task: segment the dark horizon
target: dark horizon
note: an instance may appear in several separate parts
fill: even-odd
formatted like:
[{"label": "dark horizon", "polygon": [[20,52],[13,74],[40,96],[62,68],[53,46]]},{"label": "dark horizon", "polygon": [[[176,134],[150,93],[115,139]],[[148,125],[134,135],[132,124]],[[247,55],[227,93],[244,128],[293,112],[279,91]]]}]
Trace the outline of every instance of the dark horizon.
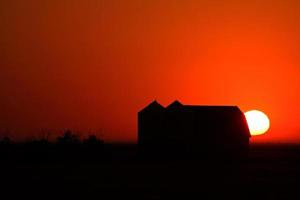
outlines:
[{"label": "dark horizon", "polygon": [[136,112],[155,98],[164,105],[170,104],[175,98],[186,104],[207,105],[238,105],[243,112],[255,109],[260,110],[269,116],[271,124],[268,134],[254,139],[262,141],[287,142],[300,141],[299,108],[300,92],[299,74],[300,76],[299,42],[300,4],[296,1],[290,0],[232,1],[191,0],[166,2],[158,1],[115,0],[66,1],[40,0],[2,0],[0,4],[0,24],[3,30],[0,34],[0,133],[10,129],[15,138],[23,138],[32,136],[41,129],[63,130],[67,128],[84,132],[101,130],[103,134],[99,133],[106,141],[137,141]]}]

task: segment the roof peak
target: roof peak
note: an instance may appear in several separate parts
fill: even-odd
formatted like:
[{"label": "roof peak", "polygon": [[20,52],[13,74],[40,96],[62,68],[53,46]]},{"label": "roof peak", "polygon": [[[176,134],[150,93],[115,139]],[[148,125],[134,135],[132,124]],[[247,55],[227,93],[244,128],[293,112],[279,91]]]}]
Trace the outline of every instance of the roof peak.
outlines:
[{"label": "roof peak", "polygon": [[159,104],[157,100],[155,100],[153,101],[140,111],[141,112],[149,110],[163,110],[164,108],[160,103]]},{"label": "roof peak", "polygon": [[174,101],[165,108],[170,109],[181,107],[183,106],[183,104],[177,100]]}]

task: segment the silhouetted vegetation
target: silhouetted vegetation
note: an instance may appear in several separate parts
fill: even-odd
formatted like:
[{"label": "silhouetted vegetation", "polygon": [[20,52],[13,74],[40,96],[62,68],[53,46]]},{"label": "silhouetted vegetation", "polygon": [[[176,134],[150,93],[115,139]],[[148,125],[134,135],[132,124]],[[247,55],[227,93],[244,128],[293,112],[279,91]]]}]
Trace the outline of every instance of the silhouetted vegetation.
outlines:
[{"label": "silhouetted vegetation", "polygon": [[80,140],[78,135],[73,134],[71,130],[67,130],[63,135],[64,136],[61,136],[57,137],[57,144],[62,145],[75,145],[80,144]]},{"label": "silhouetted vegetation", "polygon": [[9,137],[5,136],[0,142],[1,145],[7,145],[11,144],[11,139]]},{"label": "silhouetted vegetation", "polygon": [[29,140],[22,142],[13,142],[9,137],[5,137],[0,140],[0,155],[2,160],[13,161],[31,161],[29,162],[51,161],[51,162],[56,160],[73,161],[85,159],[85,160],[93,158],[95,161],[104,159],[104,141],[100,139],[95,135],[90,135],[82,140],[81,140],[79,136],[75,134],[70,130],[66,130],[62,136],[58,136],[55,141],[50,141],[46,138]]}]

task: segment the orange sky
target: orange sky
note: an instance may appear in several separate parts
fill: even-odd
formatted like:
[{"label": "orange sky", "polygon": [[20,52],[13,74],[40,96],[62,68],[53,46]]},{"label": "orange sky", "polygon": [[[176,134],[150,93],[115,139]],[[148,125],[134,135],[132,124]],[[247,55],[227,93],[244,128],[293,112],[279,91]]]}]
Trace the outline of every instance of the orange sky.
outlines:
[{"label": "orange sky", "polygon": [[192,1],[130,0],[85,0],[26,0],[1,0],[0,5],[0,128],[5,135],[10,129],[10,135],[17,138],[25,138],[37,136],[41,129],[52,130],[62,130],[68,128],[80,131],[95,131],[107,141],[135,141],[137,133],[137,112],[155,98],[165,106],[177,98],[184,104],[237,105],[244,111],[255,109],[264,111],[270,118],[271,128],[268,134],[251,139],[255,141],[282,142],[300,142],[300,77],[300,0],[258,0],[230,1],[196,0]]}]

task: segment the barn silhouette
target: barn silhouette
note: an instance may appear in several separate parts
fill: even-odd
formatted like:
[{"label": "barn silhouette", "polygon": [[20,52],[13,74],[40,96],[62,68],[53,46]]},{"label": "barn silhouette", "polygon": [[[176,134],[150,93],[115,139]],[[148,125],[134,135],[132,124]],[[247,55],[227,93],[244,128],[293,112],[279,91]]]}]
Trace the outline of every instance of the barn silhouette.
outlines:
[{"label": "barn silhouette", "polygon": [[236,106],[208,106],[182,105],[179,101],[175,101],[165,108],[155,100],[138,113],[138,143],[140,152],[145,155],[162,156],[198,155],[207,156],[239,156],[247,154],[249,145],[250,132],[243,112]]}]

